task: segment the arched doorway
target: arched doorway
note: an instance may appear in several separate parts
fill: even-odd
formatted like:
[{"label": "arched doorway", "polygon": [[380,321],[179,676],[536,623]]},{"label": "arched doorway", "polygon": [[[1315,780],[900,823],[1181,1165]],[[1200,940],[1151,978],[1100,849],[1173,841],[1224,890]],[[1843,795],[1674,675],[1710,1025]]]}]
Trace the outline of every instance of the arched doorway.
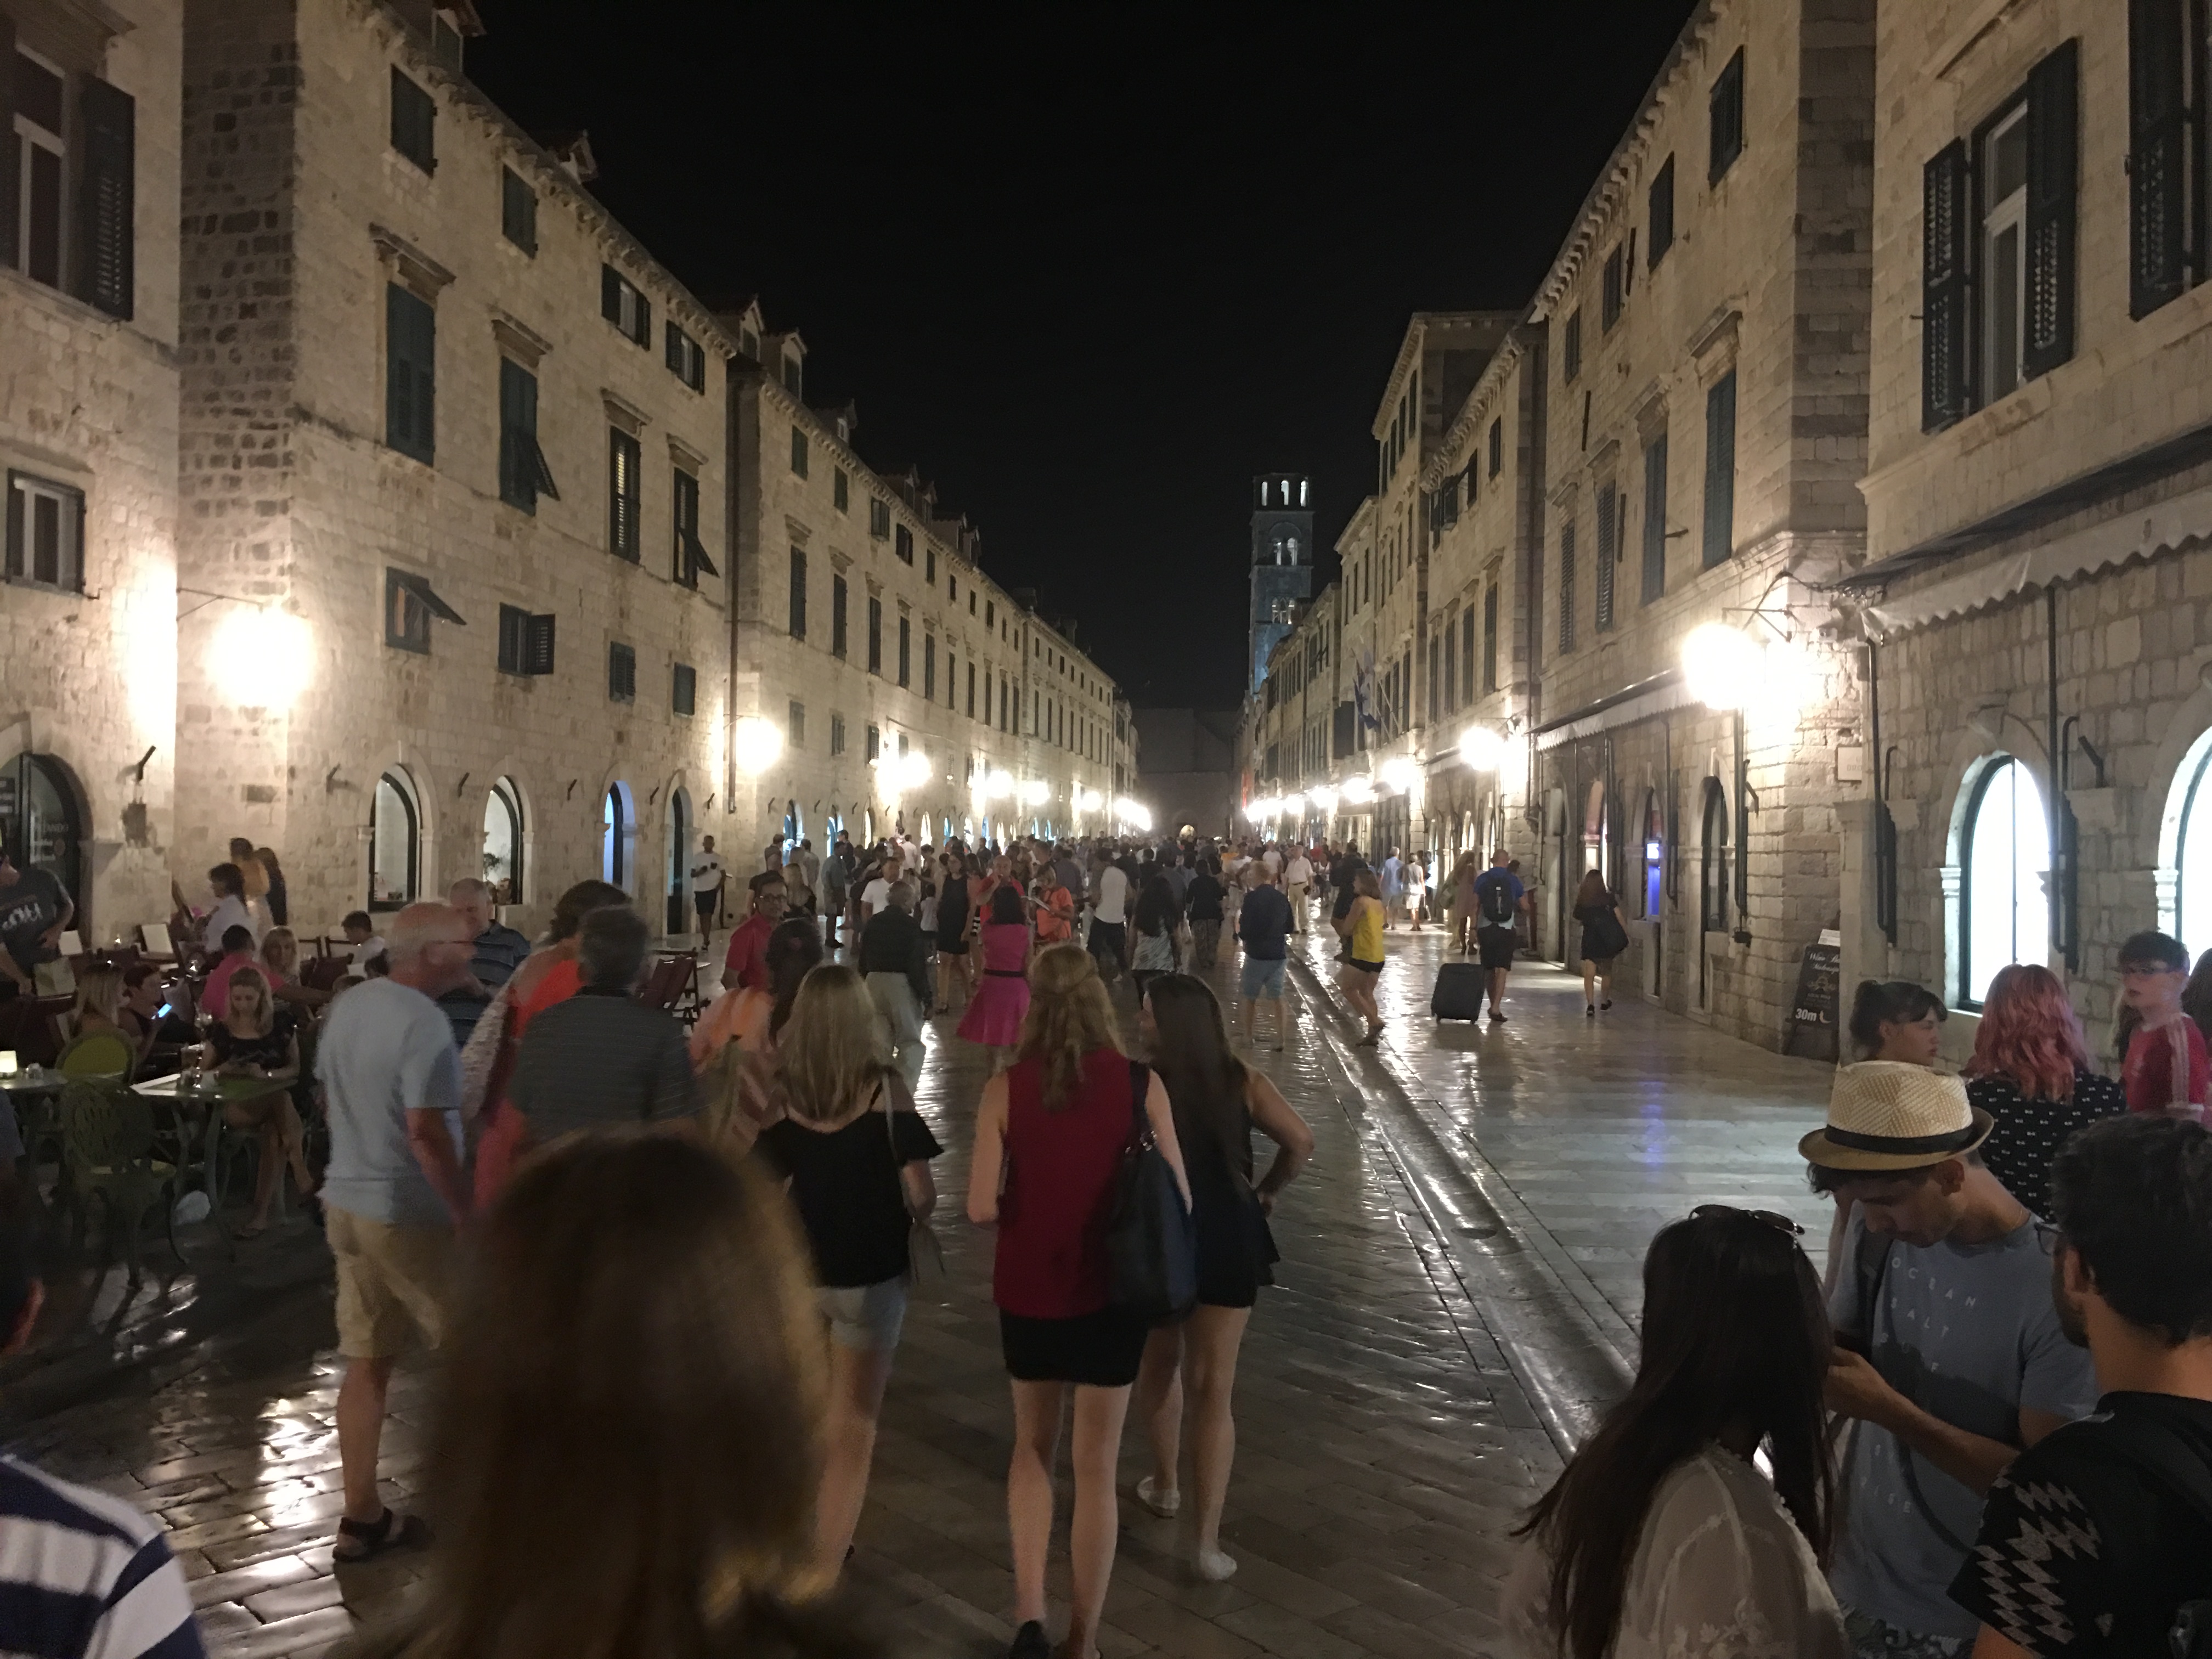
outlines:
[{"label": "arched doorway", "polygon": [[50,757],[24,752],[0,767],[0,847],[7,850],[21,869],[41,869],[57,882],[79,913],[73,926],[82,929],[87,906],[83,881],[86,831],[77,790],[61,763]]},{"label": "arched doorway", "polygon": [[670,789],[664,824],[666,845],[665,931],[672,935],[690,932],[691,917],[690,877],[695,824],[689,792],[678,785]]},{"label": "arched doorway", "polygon": [[635,860],[636,827],[632,793],[627,784],[618,781],[610,785],[603,798],[602,824],[602,879],[635,895]]},{"label": "arched doorway", "polygon": [[[1701,822],[1700,860],[1700,905],[1702,933],[1727,933],[1729,923],[1729,850],[1728,838],[1728,804],[1725,792],[1717,779],[1706,779]],[[1698,1007],[1710,1008],[1711,984],[1710,950],[1702,939],[1698,951]]]},{"label": "arched doorway", "polygon": [[422,817],[419,795],[410,775],[404,767],[395,767],[380,775],[373,797],[370,834],[369,908],[373,911],[396,911],[419,897],[421,883]]},{"label": "arched doorway", "polygon": [[1961,1006],[1978,1009],[1997,970],[2015,962],[2046,963],[2050,954],[2047,879],[2050,866],[2049,828],[2041,789],[2026,766],[2011,757],[2002,757],[1986,770],[1976,784],[1960,836],[1963,858],[1958,989]]},{"label": "arched doorway", "polygon": [[510,777],[496,779],[488,794],[483,826],[482,877],[494,890],[495,902],[501,905],[516,905],[526,902],[524,888],[525,852],[524,817],[520,790]]}]

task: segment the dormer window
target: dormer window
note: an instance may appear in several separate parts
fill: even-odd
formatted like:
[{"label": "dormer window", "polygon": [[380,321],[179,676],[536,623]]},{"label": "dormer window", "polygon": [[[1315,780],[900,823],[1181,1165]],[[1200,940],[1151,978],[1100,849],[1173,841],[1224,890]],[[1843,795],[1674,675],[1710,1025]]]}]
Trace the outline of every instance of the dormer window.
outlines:
[{"label": "dormer window", "polygon": [[760,339],[757,331],[748,329],[740,332],[739,343],[741,354],[751,361],[758,362],[760,357]]},{"label": "dormer window", "polygon": [[457,75],[463,71],[463,34],[455,14],[450,10],[441,9],[433,14],[431,35],[432,55],[437,62]]},{"label": "dormer window", "polygon": [[782,380],[786,391],[795,398],[803,397],[803,371],[801,361],[796,354],[787,352],[782,360]]}]

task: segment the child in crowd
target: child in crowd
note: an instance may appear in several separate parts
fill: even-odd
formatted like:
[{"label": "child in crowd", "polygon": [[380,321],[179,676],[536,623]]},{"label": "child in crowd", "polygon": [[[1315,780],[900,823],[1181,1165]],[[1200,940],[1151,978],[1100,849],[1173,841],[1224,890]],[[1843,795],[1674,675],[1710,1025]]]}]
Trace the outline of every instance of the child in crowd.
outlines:
[{"label": "child in crowd", "polygon": [[366,911],[356,910],[343,917],[342,929],[349,949],[355,971],[364,975],[371,975],[372,964],[386,955],[386,942],[374,933],[372,919]]},{"label": "child in crowd", "polygon": [[2129,937],[2118,954],[2123,1000],[2142,1020],[2128,1040],[2122,1058],[2122,1083],[2130,1110],[2202,1121],[2212,1075],[2212,1058],[2201,1031],[2183,1009],[2182,996],[2189,981],[2190,957],[2183,943],[2160,932],[2145,931]]}]

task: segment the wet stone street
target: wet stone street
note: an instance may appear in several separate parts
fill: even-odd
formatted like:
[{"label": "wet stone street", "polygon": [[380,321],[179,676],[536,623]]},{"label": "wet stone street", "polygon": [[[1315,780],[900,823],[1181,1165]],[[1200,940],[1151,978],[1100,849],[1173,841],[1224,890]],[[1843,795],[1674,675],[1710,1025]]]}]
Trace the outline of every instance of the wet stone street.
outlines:
[{"label": "wet stone street", "polygon": [[[1653,1230],[1705,1199],[1784,1208],[1820,1229],[1793,1146],[1820,1113],[1826,1069],[1753,1050],[1627,996],[1599,1020],[1584,1018],[1579,983],[1542,968],[1520,974],[1502,1027],[1435,1026],[1425,1003],[1443,942],[1434,932],[1392,934],[1381,994],[1389,1024],[1381,1048],[1364,1051],[1331,984],[1332,935],[1303,940],[1288,1048],[1256,1056],[1316,1129],[1316,1158],[1274,1212],[1283,1261],[1252,1322],[1237,1376],[1239,1443],[1223,1540],[1241,1567],[1227,1583],[1201,1583],[1186,1565],[1176,1522],[1154,1519],[1133,1497],[1146,1460],[1133,1423],[1123,1443],[1123,1534],[1101,1643],[1107,1655],[1413,1659],[1493,1651],[1496,1589],[1512,1553],[1509,1529],[1624,1376],[1632,1352],[1638,1259]],[[216,1243],[191,1249],[197,1273],[155,1249],[145,1285],[64,1280],[42,1348],[0,1371],[0,1412],[11,1449],[156,1513],[191,1577],[210,1652],[234,1657],[319,1652],[408,1595],[430,1558],[401,1556],[333,1573],[329,1543],[339,1504],[331,1297],[320,1237],[296,1218],[228,1263]],[[937,1168],[947,1271],[917,1291],[888,1400],[850,1585],[908,1656],[1003,1653],[1012,1595],[1003,1483],[1012,1419],[988,1287],[990,1240],[957,1218],[983,1057],[937,1020],[921,1104],[948,1153]],[[416,1491],[434,1361],[398,1379],[382,1471],[392,1496]]]}]

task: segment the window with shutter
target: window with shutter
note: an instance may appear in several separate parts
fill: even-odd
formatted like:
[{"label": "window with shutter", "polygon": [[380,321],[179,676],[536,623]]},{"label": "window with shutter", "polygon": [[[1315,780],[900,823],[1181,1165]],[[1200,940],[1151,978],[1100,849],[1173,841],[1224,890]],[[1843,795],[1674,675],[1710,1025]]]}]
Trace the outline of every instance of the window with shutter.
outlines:
[{"label": "window with shutter", "polygon": [[808,446],[806,435],[795,423],[790,432],[790,470],[793,475],[804,480],[808,475]]},{"label": "window with shutter", "polygon": [[1482,627],[1482,686],[1485,693],[1495,692],[1498,688],[1498,588],[1493,584],[1486,589],[1484,600]]},{"label": "window with shutter", "polygon": [[833,506],[840,514],[848,511],[849,489],[849,477],[841,466],[833,470]]},{"label": "window with shutter", "polygon": [[872,499],[870,505],[870,536],[876,539],[887,539],[890,533],[890,520],[888,502],[879,498]]},{"label": "window with shutter", "polygon": [[1662,433],[1646,446],[1644,457],[1645,492],[1644,513],[1642,602],[1647,605],[1663,596],[1665,586],[1668,439]]},{"label": "window with shutter", "polygon": [[500,477],[501,500],[533,514],[538,496],[560,499],[538,441],[537,430],[538,385],[535,375],[504,356],[501,360],[500,410],[501,418]]},{"label": "window with shutter", "polygon": [[1578,307],[1568,315],[1563,326],[1561,353],[1563,383],[1571,384],[1579,376],[1582,366],[1582,313]]},{"label": "window with shutter", "polygon": [[866,761],[872,763],[877,758],[880,751],[881,743],[879,729],[877,726],[871,724],[866,727],[864,757]]},{"label": "window with shutter", "polygon": [[804,749],[805,734],[805,710],[803,703],[796,700],[788,701],[786,738],[787,746],[793,750]]},{"label": "window with shutter", "polygon": [[[2190,112],[2186,104],[2191,42],[2185,22],[2186,0],[2130,0],[2130,153],[2127,160],[2130,221],[2130,315],[2141,319],[2179,295],[2189,282],[2188,189]],[[2197,58],[2201,85],[2203,58]]]},{"label": "window with shutter", "polygon": [[609,647],[608,670],[609,696],[611,701],[628,702],[635,701],[636,680],[636,659],[635,648],[628,644],[611,643]]},{"label": "window with shutter", "polygon": [[612,426],[609,429],[609,551],[634,563],[641,558],[639,532],[641,454],[638,439],[628,433]]},{"label": "window with shutter", "polygon": [[15,263],[27,277],[58,288],[63,280],[64,176],[67,149],[64,76],[54,68],[27,53],[10,49],[0,68],[12,88],[4,103],[9,118],[0,132],[7,167],[0,179],[0,198],[8,204],[15,233],[12,239]]},{"label": "window with shutter", "polygon": [[1713,85],[1709,100],[1709,183],[1717,183],[1743,149],[1745,138],[1744,103],[1744,54],[1741,47],[1726,64]]},{"label": "window with shutter", "polygon": [[84,497],[81,490],[24,473],[11,471],[7,474],[5,577],[9,580],[75,593],[82,591]]},{"label": "window with shutter", "polygon": [[902,614],[898,617],[897,634],[896,684],[902,687],[910,686],[910,620],[907,615]]},{"label": "window with shutter", "polygon": [[1625,292],[1623,283],[1624,263],[1622,249],[1617,246],[1607,256],[1602,269],[1601,318],[1601,331],[1609,332],[1617,323],[1622,309]]},{"label": "window with shutter", "polygon": [[508,241],[532,257],[537,252],[537,197],[526,180],[512,168],[501,167],[501,233]]},{"label": "window with shutter", "polygon": [[133,315],[135,282],[135,104],[131,96],[97,77],[85,76],[79,94],[82,148],[79,185],[79,260],[76,285],[79,297],[106,314],[128,321]]},{"label": "window with shutter", "polygon": [[435,105],[431,94],[394,66],[391,70],[391,147],[427,173],[435,172],[434,135]]},{"label": "window with shutter", "polygon": [[845,577],[840,574],[833,576],[831,625],[832,629],[831,649],[834,656],[842,659],[848,653],[848,584]]},{"label": "window with shutter", "polygon": [[966,668],[965,714],[973,720],[976,714],[976,666],[971,659]]},{"label": "window with shutter", "polygon": [[1471,606],[1463,614],[1461,619],[1460,660],[1461,664],[1460,679],[1467,700],[1471,702],[1475,693],[1475,615]]},{"label": "window with shutter", "polygon": [[882,600],[872,594],[867,600],[866,620],[866,665],[869,672],[880,674],[883,662],[882,644]]},{"label": "window with shutter", "polygon": [[1502,417],[1493,419],[1489,429],[1487,443],[1487,467],[1489,477],[1496,478],[1502,470],[1503,452],[1502,442]]},{"label": "window with shutter", "polygon": [[497,667],[500,672],[520,676],[525,672],[524,665],[527,646],[527,629],[529,613],[519,607],[501,604],[498,616]]},{"label": "window with shutter", "polygon": [[842,714],[833,713],[830,717],[829,739],[829,752],[833,757],[842,754],[846,747],[846,736],[844,718]]},{"label": "window with shutter", "polygon": [[1595,628],[1601,632],[1610,630],[1613,624],[1614,568],[1619,555],[1619,523],[1616,514],[1620,491],[1610,482],[1598,488],[1595,499],[1597,534],[1596,564],[1595,574]]},{"label": "window with shutter", "polygon": [[2031,70],[2027,85],[2026,248],[2023,376],[2030,379],[2052,369],[2072,357],[2075,330],[2078,163],[2078,42],[2069,39]]},{"label": "window with shutter", "polygon": [[434,312],[432,307],[404,286],[391,283],[386,289],[386,446],[427,464],[434,460]]},{"label": "window with shutter", "polygon": [[1971,280],[1969,251],[1971,216],[1969,157],[1964,141],[1954,141],[1926,163],[1923,169],[1923,431],[1936,431],[1957,422],[1968,411]]},{"label": "window with shutter", "polygon": [[14,67],[18,60],[13,18],[0,12],[0,264],[16,269],[21,265],[21,204],[19,182],[22,171],[21,139],[16,129]]},{"label": "window with shutter", "polygon": [[1710,388],[1706,399],[1705,479],[1703,501],[1702,564],[1711,569],[1732,556],[1735,433],[1735,372],[1732,369]]},{"label": "window with shutter", "polygon": [[923,695],[926,701],[933,701],[936,682],[937,642],[933,635],[925,632],[923,644]]},{"label": "window with shutter", "polygon": [[807,584],[806,556],[803,549],[794,546],[789,550],[789,583],[788,618],[789,632],[793,638],[803,641],[806,635],[806,611]]},{"label": "window with shutter", "polygon": [[1656,173],[1648,192],[1648,268],[1655,270],[1670,247],[1674,235],[1674,157],[1670,154]]},{"label": "window with shutter", "polygon": [[672,711],[678,716],[690,717],[696,713],[696,670],[692,665],[678,663],[673,665],[672,675]]},{"label": "window with shutter", "polygon": [[894,534],[894,549],[896,556],[902,562],[911,565],[915,558],[914,534],[907,526],[901,524],[896,527]]},{"label": "window with shutter", "polygon": [[718,575],[719,571],[706,553],[699,535],[699,481],[695,475],[678,466],[672,471],[672,497],[673,524],[672,578],[683,586],[696,587],[700,574]]},{"label": "window with shutter", "polygon": [[638,288],[612,266],[602,264],[602,315],[636,345],[649,347],[652,337],[652,308],[649,301]]},{"label": "window with shutter", "polygon": [[556,618],[552,614],[533,614],[527,618],[523,672],[532,676],[546,676],[555,672]]}]

